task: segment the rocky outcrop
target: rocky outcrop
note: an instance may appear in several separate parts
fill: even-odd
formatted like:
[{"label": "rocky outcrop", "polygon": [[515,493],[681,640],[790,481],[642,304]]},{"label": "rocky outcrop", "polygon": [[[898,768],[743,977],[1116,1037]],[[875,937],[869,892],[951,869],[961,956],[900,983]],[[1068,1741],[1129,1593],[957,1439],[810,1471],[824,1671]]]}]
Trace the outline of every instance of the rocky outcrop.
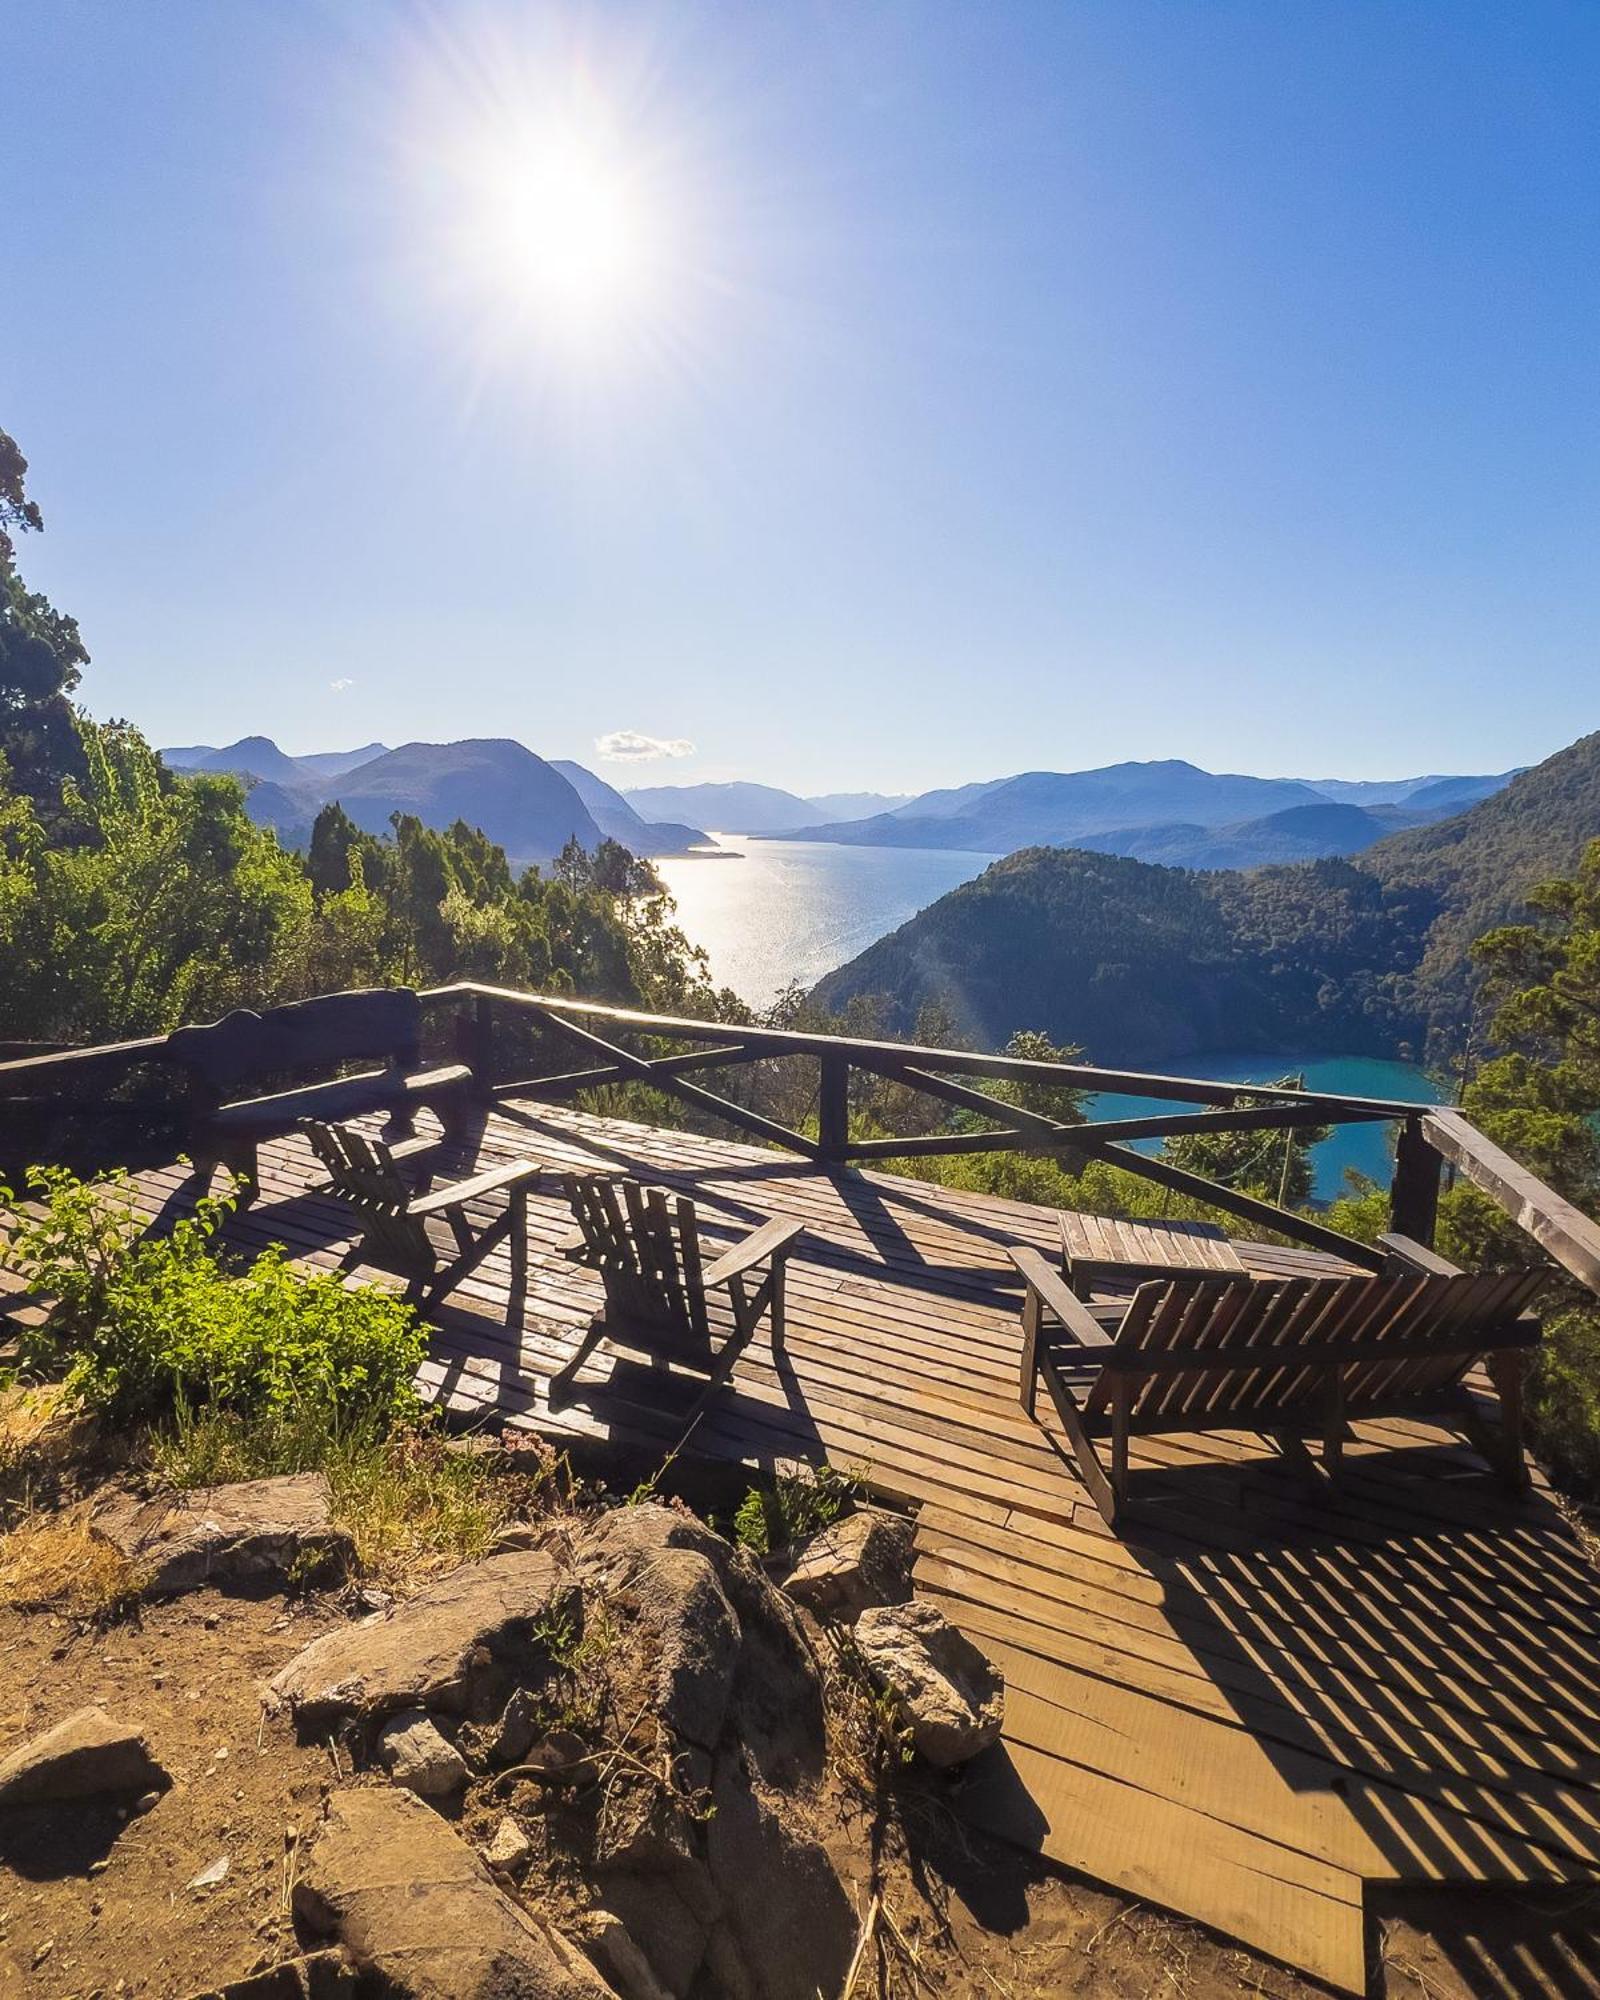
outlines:
[{"label": "rocky outcrop", "polygon": [[109,1794],[141,1795],[168,1787],[169,1776],[152,1754],[143,1735],[133,1726],[115,1721],[101,1706],[82,1708],[13,1751],[0,1764],[0,1806],[7,1807],[81,1800]]},{"label": "rocky outcrop", "polygon": [[535,1918],[497,1886],[483,1862],[444,1821],[413,1797],[387,1788],[336,1792],[293,1894],[297,1919],[318,1936],[337,1938],[359,1969],[382,1991],[411,2000],[608,2000],[614,1991],[581,1952]]},{"label": "rocky outcrop", "polygon": [[564,1616],[574,1604],[574,1590],[548,1553],[534,1550],[509,1553],[458,1569],[399,1607],[329,1633],[307,1645],[269,1684],[273,1698],[289,1705],[301,1730],[312,1734],[344,1716],[371,1722],[403,1709],[418,1708],[455,1715],[498,1714],[528,1664],[534,1625]]},{"label": "rocky outcrop", "polygon": [[141,1573],[144,1595],[171,1595],[207,1586],[228,1590],[273,1586],[339,1570],[354,1554],[350,1535],[331,1520],[327,1482],[318,1472],[244,1482],[148,1499],[121,1493],[96,1510],[92,1530],[111,1544]]},{"label": "rocky outcrop", "polygon": [[910,1597],[913,1536],[909,1521],[865,1507],[830,1525],[803,1545],[783,1585],[786,1592],[815,1615],[851,1624],[868,1607],[902,1602]]},{"label": "rocky outcrop", "polygon": [[394,1783],[426,1799],[446,1799],[459,1795],[467,1785],[469,1773],[466,1763],[423,1710],[402,1711],[382,1728],[377,1741],[377,1757]]},{"label": "rocky outcrop", "polygon": [[606,1673],[620,1714],[656,1713],[681,1791],[676,1804],[650,1790],[611,1799],[592,1863],[601,1904],[624,1928],[658,1986],[673,1994],[703,1988],[763,2000],[808,2000],[839,1988],[859,1920],[823,1846],[809,1831],[806,1802],[823,1769],[825,1736],[820,1674],[794,1610],[752,1559],[692,1518],[666,1506],[615,1509],[593,1526],[574,1552],[587,1597],[604,1604],[609,1638]]},{"label": "rocky outcrop", "polygon": [[1004,1712],[1004,1679],[980,1650],[933,1605],[917,1601],[865,1610],[855,1625],[855,1639],[866,1665],[880,1684],[897,1697],[905,1712],[915,1749],[935,1766],[948,1767],[965,1761],[993,1743],[1000,1735]]}]

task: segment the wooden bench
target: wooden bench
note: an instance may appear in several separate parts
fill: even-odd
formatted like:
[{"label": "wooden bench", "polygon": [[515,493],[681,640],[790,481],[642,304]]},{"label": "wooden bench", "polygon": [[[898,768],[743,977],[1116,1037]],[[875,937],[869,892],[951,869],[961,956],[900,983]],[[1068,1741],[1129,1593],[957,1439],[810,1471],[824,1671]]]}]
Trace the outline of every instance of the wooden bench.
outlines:
[{"label": "wooden bench", "polygon": [[[1347,1424],[1358,1418],[1454,1409],[1478,1437],[1477,1404],[1462,1385],[1469,1370],[1484,1359],[1501,1404],[1501,1425],[1480,1442],[1510,1486],[1527,1484],[1522,1441],[1522,1377],[1542,1329],[1524,1310],[1549,1276],[1544,1269],[1466,1275],[1402,1236],[1381,1238],[1391,1266],[1386,1273],[1282,1280],[1196,1274],[1143,1282],[1126,1303],[1091,1309],[1037,1250],[1014,1247],[1009,1254],[1026,1283],[1019,1400],[1032,1416],[1041,1377],[1092,1499],[1112,1526],[1128,1500],[1130,1438],[1140,1434],[1249,1430],[1274,1436],[1302,1470],[1314,1471],[1304,1436],[1321,1436],[1323,1474],[1336,1477]],[[1109,1441],[1109,1466],[1097,1448]]]},{"label": "wooden bench", "polygon": [[[260,1140],[289,1133],[305,1118],[335,1122],[374,1112],[388,1113],[396,1134],[414,1133],[417,1108],[430,1107],[453,1136],[468,1124],[473,1102],[472,1071],[460,1064],[425,1071],[420,1068],[421,1003],[415,990],[396,988],[347,991],[262,1011],[238,1010],[212,1024],[183,1027],[168,1037],[164,1054],[189,1070],[192,1092],[190,1147],[197,1177],[204,1185],[220,1163],[245,1182],[240,1198],[247,1202],[256,1194]],[[305,1083],[264,1095],[242,1095],[250,1083],[378,1059],[382,1068]]]}]

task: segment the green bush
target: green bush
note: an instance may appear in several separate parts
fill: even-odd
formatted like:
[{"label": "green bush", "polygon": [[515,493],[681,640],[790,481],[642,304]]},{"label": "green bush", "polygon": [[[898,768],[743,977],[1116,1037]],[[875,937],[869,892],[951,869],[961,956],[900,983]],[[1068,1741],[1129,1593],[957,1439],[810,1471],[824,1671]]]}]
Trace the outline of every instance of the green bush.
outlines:
[{"label": "green bush", "polygon": [[771,1485],[751,1488],[734,1515],[734,1538],[755,1555],[764,1557],[797,1546],[838,1519],[862,1488],[861,1476],[824,1464],[812,1471],[796,1474],[779,1473]]},{"label": "green bush", "polygon": [[1532,1447],[1562,1488],[1585,1500],[1600,1498],[1600,1312],[1580,1308],[1556,1314],[1546,1324],[1544,1341],[1538,1351],[1529,1384],[1528,1407]]},{"label": "green bush", "polygon": [[237,1268],[222,1261],[214,1240],[233,1198],[208,1198],[164,1235],[147,1235],[125,1175],[85,1183],[62,1169],[40,1168],[29,1176],[35,1208],[23,1216],[3,1256],[32,1289],[57,1301],[46,1325],[30,1337],[29,1364],[66,1362],[65,1386],[84,1406],[119,1424],[149,1419],[183,1420],[205,1407],[305,1437],[293,1457],[314,1458],[318,1439],[389,1427],[416,1412],[413,1378],[423,1355],[424,1334],[408,1305],[377,1288],[348,1286],[337,1274],[302,1275],[277,1247]]}]

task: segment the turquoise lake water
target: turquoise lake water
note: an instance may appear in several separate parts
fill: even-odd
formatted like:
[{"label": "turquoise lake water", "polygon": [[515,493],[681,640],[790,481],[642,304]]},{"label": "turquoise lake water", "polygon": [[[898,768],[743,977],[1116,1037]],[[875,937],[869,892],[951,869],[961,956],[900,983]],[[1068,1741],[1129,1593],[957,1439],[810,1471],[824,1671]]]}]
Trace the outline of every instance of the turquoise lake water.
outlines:
[{"label": "turquoise lake water", "polygon": [[[682,928],[709,955],[713,976],[753,1005],[767,1005],[791,979],[808,985],[989,865],[992,855],[940,850],[875,849],[718,836],[739,859],[674,858],[656,864],[676,900]],[[1303,1071],[1309,1088],[1395,1100],[1437,1102],[1439,1087],[1413,1065],[1365,1057],[1257,1055],[1241,1052],[1184,1059],[1171,1068],[1204,1079],[1260,1083]],[[1384,1180],[1388,1174],[1388,1126],[1364,1125],[1338,1130],[1314,1155],[1316,1197],[1327,1200],[1341,1191],[1347,1167]],[[1163,1108],[1149,1101],[1106,1097],[1101,1102],[1102,1115],[1137,1115]]]}]

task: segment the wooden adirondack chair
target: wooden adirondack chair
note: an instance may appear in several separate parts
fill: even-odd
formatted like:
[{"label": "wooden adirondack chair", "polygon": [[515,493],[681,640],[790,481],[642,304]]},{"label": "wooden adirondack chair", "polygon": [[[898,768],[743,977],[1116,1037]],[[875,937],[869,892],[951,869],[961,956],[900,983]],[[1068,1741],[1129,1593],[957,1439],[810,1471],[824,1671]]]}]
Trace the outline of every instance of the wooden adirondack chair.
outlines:
[{"label": "wooden adirondack chair", "polygon": [[[774,1345],[782,1340],[786,1261],[804,1225],[788,1218],[772,1218],[707,1265],[703,1260],[696,1211],[690,1200],[616,1176],[568,1174],[562,1181],[578,1227],[561,1247],[564,1255],[598,1272],[605,1288],[605,1309],[555,1381],[569,1383],[606,1333],[643,1335],[639,1343],[677,1359],[708,1364],[711,1378],[690,1414],[690,1422],[726,1379],[765,1314],[770,1314]],[[733,1322],[731,1333],[713,1359],[710,1301],[717,1293],[725,1295]]]},{"label": "wooden adirondack chair", "polygon": [[[1315,1471],[1303,1438],[1321,1436],[1323,1475],[1336,1478],[1347,1422],[1358,1418],[1453,1408],[1476,1434],[1478,1408],[1461,1383],[1474,1364],[1484,1359],[1500,1401],[1500,1428],[1481,1441],[1509,1486],[1522,1487],[1528,1480],[1522,1444],[1522,1378],[1528,1354],[1540,1339],[1540,1323],[1524,1311],[1547,1277],[1542,1269],[1467,1275],[1402,1237],[1387,1237],[1388,1273],[1283,1280],[1194,1274],[1141,1283],[1130,1301],[1110,1308],[1088,1306],[1037,1250],[1013,1247],[1010,1254],[1025,1282],[1020,1399],[1032,1416],[1041,1377],[1094,1502],[1110,1525],[1128,1501],[1129,1438],[1150,1433],[1250,1430],[1274,1435],[1303,1471]],[[1111,1463],[1103,1465],[1097,1446],[1108,1439]]]},{"label": "wooden adirondack chair", "polygon": [[[369,1261],[408,1277],[425,1298],[441,1297],[509,1236],[514,1296],[525,1290],[527,1265],[527,1202],[529,1182],[542,1170],[536,1162],[523,1158],[490,1169],[467,1180],[413,1195],[402,1176],[401,1157],[422,1147],[414,1143],[398,1151],[353,1127],[305,1120],[300,1127],[328,1174],[330,1187],[358,1216],[364,1229],[363,1256]],[[475,1228],[466,1211],[483,1196],[502,1191],[508,1195],[506,1210],[487,1226]],[[441,1217],[451,1230],[457,1255],[444,1259],[429,1234],[427,1223]]]}]

